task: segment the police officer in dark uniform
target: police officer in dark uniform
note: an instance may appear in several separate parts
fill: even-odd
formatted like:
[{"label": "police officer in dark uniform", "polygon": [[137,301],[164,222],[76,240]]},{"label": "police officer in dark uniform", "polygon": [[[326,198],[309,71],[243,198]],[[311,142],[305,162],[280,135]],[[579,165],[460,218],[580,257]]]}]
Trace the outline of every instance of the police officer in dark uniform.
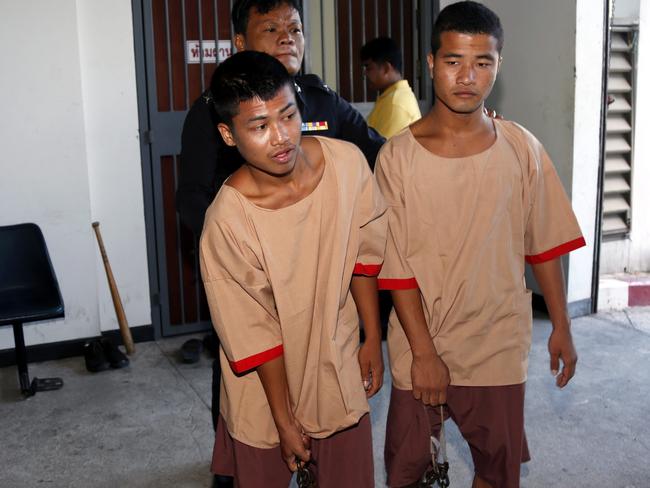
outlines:
[{"label": "police officer in dark uniform", "polygon": [[[235,31],[235,45],[238,51],[247,49],[267,52],[280,60],[295,78],[297,101],[303,122],[303,135],[318,135],[342,139],[356,144],[363,152],[372,168],[379,150],[385,141],[375,130],[369,127],[360,113],[349,103],[332,90],[317,76],[312,74],[298,75],[302,62],[304,43],[299,7],[296,0],[238,0],[233,7],[232,18]],[[225,179],[243,163],[238,151],[224,144],[216,128],[217,120],[208,91],[196,100],[188,113],[183,127],[182,140],[181,162],[177,195],[177,207],[182,221],[192,229],[197,236],[201,233],[205,213]]]},{"label": "police officer in dark uniform", "polygon": [[[327,136],[346,140],[358,145],[373,168],[378,151],[385,141],[374,129],[369,128],[361,114],[345,100],[332,90],[316,75],[298,75],[303,60],[304,46],[300,8],[297,0],[236,0],[232,10],[232,20],[235,34],[234,41],[237,50],[253,50],[265,52],[277,58],[295,78],[297,101],[303,122],[303,134]],[[225,179],[237,169],[243,162],[237,150],[224,144],[217,130],[217,117],[212,105],[210,94],[206,91],[193,105],[187,115],[183,128],[180,172],[176,201],[181,220],[199,237],[202,230],[205,213]],[[213,363],[212,406],[213,425],[215,430],[219,416],[220,365],[218,357]],[[215,477],[215,486],[230,486],[226,480]]]},{"label": "police officer in dark uniform", "polygon": [[[209,91],[194,102],[185,119],[182,136],[181,163],[177,196],[177,206],[182,221],[192,229],[197,236],[201,233],[205,213],[225,179],[242,165],[243,161],[236,149],[224,144],[216,128],[217,122]],[[303,122],[303,135],[317,135],[342,139],[354,143],[361,149],[372,169],[379,149],[386,140],[373,129],[368,126],[360,113],[349,103],[332,90],[315,74],[295,76],[297,100]]]}]

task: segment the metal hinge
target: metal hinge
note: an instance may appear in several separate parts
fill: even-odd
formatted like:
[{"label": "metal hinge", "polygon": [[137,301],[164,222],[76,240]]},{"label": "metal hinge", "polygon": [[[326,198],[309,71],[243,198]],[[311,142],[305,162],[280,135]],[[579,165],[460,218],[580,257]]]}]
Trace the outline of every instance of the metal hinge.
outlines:
[{"label": "metal hinge", "polygon": [[151,145],[152,144],[154,139],[154,135],[152,130],[146,130],[148,131],[143,131],[142,135],[142,139],[143,143]]}]

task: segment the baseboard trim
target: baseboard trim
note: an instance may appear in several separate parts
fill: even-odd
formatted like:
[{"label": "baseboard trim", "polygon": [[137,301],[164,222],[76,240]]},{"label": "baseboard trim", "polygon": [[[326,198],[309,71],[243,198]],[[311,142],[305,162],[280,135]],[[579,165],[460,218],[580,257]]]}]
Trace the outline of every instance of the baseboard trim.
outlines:
[{"label": "baseboard trim", "polygon": [[[153,341],[155,337],[154,336],[154,330],[152,325],[143,326],[135,327],[130,328],[133,340],[135,343]],[[119,345],[123,345],[122,337],[119,329],[115,329],[113,330],[103,331],[101,336],[107,337],[112,340],[115,344]]]},{"label": "baseboard trim", "polygon": [[[580,300],[569,302],[567,305],[570,318],[575,318],[591,314],[591,298]],[[548,315],[548,311],[542,295],[533,293],[532,300],[532,306],[533,310],[544,313],[544,314]]]},{"label": "baseboard trim", "polygon": [[[83,346],[86,341],[99,337],[90,337],[37,345],[27,346],[27,357],[29,363],[40,362],[61,359],[78,356],[83,356]],[[152,325],[144,325],[130,328],[134,342],[146,342],[154,340],[154,333]],[[4,367],[11,366],[16,364],[15,353],[15,348],[0,350],[0,367]],[[119,329],[101,332],[101,336],[107,337],[117,344],[122,346],[122,341]]]},{"label": "baseboard trim", "polygon": [[592,302],[591,298],[586,298],[588,299],[578,300],[573,302],[569,302],[568,305],[569,317],[574,318],[585,316],[591,314],[592,306]]}]

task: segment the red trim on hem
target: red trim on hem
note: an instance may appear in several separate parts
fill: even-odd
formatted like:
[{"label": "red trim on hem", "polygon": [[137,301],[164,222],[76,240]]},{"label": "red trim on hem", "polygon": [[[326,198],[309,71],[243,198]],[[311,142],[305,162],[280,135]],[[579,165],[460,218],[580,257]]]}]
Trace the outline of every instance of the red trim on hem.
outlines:
[{"label": "red trim on hem", "polygon": [[376,277],[380,272],[383,264],[368,264],[356,263],[353,270],[353,274],[358,275],[363,275],[371,277]]},{"label": "red trim on hem", "polygon": [[253,355],[238,361],[229,361],[231,367],[234,372],[240,374],[255,368],[262,364],[283,355],[283,346],[281,343],[280,345],[265,351]]},{"label": "red trim on hem", "polygon": [[581,237],[568,242],[567,242],[549,250],[539,254],[525,256],[526,262],[530,264],[539,264],[556,258],[586,245],[585,239]]},{"label": "red trim on hem", "polygon": [[419,287],[415,277],[411,278],[401,279],[378,279],[378,290],[397,290],[418,289]]}]

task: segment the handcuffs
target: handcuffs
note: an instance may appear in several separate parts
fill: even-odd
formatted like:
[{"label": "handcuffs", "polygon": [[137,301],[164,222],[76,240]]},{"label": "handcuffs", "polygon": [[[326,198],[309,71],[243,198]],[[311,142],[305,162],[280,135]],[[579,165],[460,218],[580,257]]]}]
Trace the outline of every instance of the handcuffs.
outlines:
[{"label": "handcuffs", "polygon": [[299,488],[316,488],[317,486],[316,481],[313,474],[307,467],[307,463],[301,462],[303,461],[298,461],[297,465],[298,467],[296,474],[296,480]]},{"label": "handcuffs", "polygon": [[[424,474],[419,483],[419,488],[434,488],[437,486],[440,488],[448,488],[450,485],[450,480],[448,475],[449,467],[446,450],[446,443],[444,419],[443,405],[440,405],[441,427],[439,441],[431,432],[430,437],[430,448],[432,460],[432,465]],[[297,464],[298,467],[296,475],[297,483],[299,488],[316,488],[317,486],[313,473],[307,467],[307,463],[300,461]]]},{"label": "handcuffs", "polygon": [[441,488],[446,488],[450,486],[450,482],[448,474],[449,466],[446,450],[446,442],[444,420],[443,405],[440,405],[441,428],[440,433],[440,440],[436,439],[432,432],[430,435],[430,448],[432,460],[432,465],[424,474],[419,484],[419,488],[433,488],[437,486]]}]

